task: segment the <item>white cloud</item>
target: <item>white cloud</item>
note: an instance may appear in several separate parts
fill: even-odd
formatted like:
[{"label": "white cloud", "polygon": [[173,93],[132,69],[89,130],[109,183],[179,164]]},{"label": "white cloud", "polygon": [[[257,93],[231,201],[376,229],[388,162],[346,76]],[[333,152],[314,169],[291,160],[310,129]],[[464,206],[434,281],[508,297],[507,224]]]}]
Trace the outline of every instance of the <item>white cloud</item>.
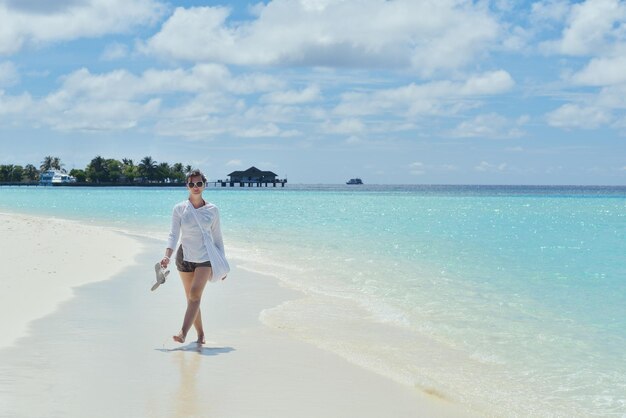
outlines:
[{"label": "white cloud", "polygon": [[69,1],[1,0],[0,5],[0,55],[14,54],[27,44],[37,45],[43,43],[76,39],[84,37],[97,37],[112,33],[124,33],[136,26],[155,23],[165,10],[163,5],[155,0],[79,0]]},{"label": "white cloud", "polygon": [[280,104],[298,104],[309,103],[320,99],[320,89],[316,86],[309,86],[299,91],[293,90],[283,91],[279,91],[268,93],[261,97],[261,102]]},{"label": "white cloud", "polygon": [[510,29],[508,34],[502,41],[502,45],[505,50],[514,51],[519,51],[523,50],[528,47],[532,37],[533,33],[528,29],[517,26]]},{"label": "white cloud", "polygon": [[[592,129],[613,122],[614,116],[619,117],[626,108],[626,77],[620,71],[626,72],[626,61],[617,58],[606,60],[602,59],[592,60],[591,64],[582,71],[572,77],[578,84],[589,85],[603,85],[601,89],[595,93],[584,95],[575,103],[568,104],[548,114],[548,121],[554,126]],[[620,127],[621,123],[618,121],[614,127]]]},{"label": "white cloud", "polygon": [[346,93],[342,95],[341,101],[334,110],[335,114],[356,116],[363,115],[379,115],[383,113],[404,113],[408,115],[440,115],[446,113],[455,113],[467,107],[474,107],[474,104],[464,102],[463,99],[474,99],[485,96],[503,93],[511,89],[515,83],[507,71],[500,70],[472,76],[463,82],[441,81],[419,84],[412,83],[406,86],[390,89],[383,89],[370,93]]},{"label": "white cloud", "polygon": [[[165,136],[183,137],[192,139],[207,140],[225,136],[245,138],[288,138],[302,135],[298,130],[288,128],[284,129],[278,121],[266,120],[250,116],[248,108],[238,100],[225,96],[216,106],[208,105],[208,110],[202,98],[195,98],[191,100],[192,104],[171,109],[165,109],[160,113],[159,118],[154,128],[157,134]],[[290,124],[288,119],[285,124]]]},{"label": "white cloud", "polygon": [[350,118],[346,119],[343,119],[336,123],[333,123],[329,121],[325,122],[322,126],[322,131],[326,133],[335,134],[356,134],[361,133],[365,131],[365,126],[363,122],[357,118]]},{"label": "white cloud", "polygon": [[290,138],[301,135],[297,130],[288,130],[282,129],[277,125],[273,123],[260,124],[254,125],[254,124],[242,127],[242,126],[231,125],[229,131],[234,136],[242,138]]},{"label": "white cloud", "polygon": [[409,165],[409,173],[412,175],[421,175],[425,173],[425,167],[423,163],[421,162],[414,162]]},{"label": "white cloud", "polygon": [[17,96],[6,95],[4,91],[0,89],[0,116],[13,115],[24,117],[32,112],[35,104],[31,96],[25,93]]},{"label": "white cloud", "polygon": [[505,163],[495,164],[491,164],[485,161],[482,161],[481,163],[474,167],[475,171],[484,172],[502,172],[506,170],[507,168],[507,164]]},{"label": "white cloud", "polygon": [[8,60],[4,62],[0,62],[0,87],[5,87],[13,85],[18,83],[20,79],[20,76],[14,64]]},{"label": "white cloud", "polygon": [[344,142],[349,145],[360,145],[364,143],[364,142],[360,137],[352,135],[353,136],[349,136]]},{"label": "white cloud", "polygon": [[46,123],[54,129],[64,131],[104,131],[127,130],[138,126],[141,120],[157,113],[161,102],[157,99],[153,99],[145,103],[140,103],[121,101],[108,101],[86,102],[80,104],[80,106],[73,106],[61,112],[55,112],[46,118]]},{"label": "white cloud", "polygon": [[224,165],[228,166],[232,166],[237,167],[242,166],[242,161],[238,159],[232,159],[234,160],[230,160]]},{"label": "white cloud", "polygon": [[300,66],[412,68],[422,74],[428,75],[438,70],[457,69],[469,63],[489,50],[490,44],[495,43],[500,29],[495,17],[490,15],[487,8],[472,3],[452,0],[426,1],[404,0],[389,1],[381,0],[329,1],[294,0],[275,0],[255,7],[256,19],[242,22],[229,21],[230,10],[223,7],[211,7],[177,8],[158,33],[140,46],[142,52],[180,60],[214,62],[241,65],[293,65]]},{"label": "white cloud", "polygon": [[611,47],[615,40],[623,39],[623,22],[626,17],[626,4],[618,0],[587,0],[581,3],[573,4],[567,14],[567,21],[566,26],[563,30],[561,39],[557,40],[544,42],[541,46],[545,51],[576,56],[595,55]]},{"label": "white cloud", "polygon": [[194,94],[226,92],[241,94],[260,93],[284,86],[283,82],[276,78],[263,75],[249,74],[238,77],[233,76],[225,66],[213,64],[200,64],[187,69],[160,70],[148,69],[138,76],[124,69],[101,74],[93,74],[86,68],[79,69],[63,77],[61,88],[52,95],[58,98],[73,97],[85,97],[93,99],[105,99],[128,100],[149,96],[182,93]]},{"label": "white cloud", "polygon": [[61,85],[57,90],[38,100],[32,100],[29,96],[16,97],[6,96],[2,97],[2,103],[11,103],[18,108],[18,104],[30,101],[30,105],[19,116],[19,120],[49,125],[51,128],[66,131],[76,130],[80,131],[125,130],[139,126],[140,122],[160,114],[164,117],[169,117],[162,105],[163,100],[173,93],[187,94],[197,99],[166,111],[184,120],[188,120],[194,117],[207,118],[213,113],[221,112],[220,106],[226,105],[228,109],[236,108],[236,100],[224,100],[222,91],[209,91],[213,89],[227,89],[230,84],[239,84],[222,66],[202,65],[186,70],[148,70],[139,75],[135,75],[125,70],[118,70],[103,74],[92,74],[86,69],[77,70],[60,79]]},{"label": "white cloud", "polygon": [[490,113],[477,116],[470,120],[464,121],[455,127],[450,133],[451,136],[458,137],[473,137],[498,139],[507,138],[517,138],[523,136],[524,132],[520,129],[528,120],[528,116],[522,116],[516,120],[512,120],[495,113]]},{"label": "white cloud", "polygon": [[278,137],[282,135],[281,129],[275,124],[271,123],[269,123],[262,125],[258,125],[250,127],[238,128],[232,129],[235,136],[247,138],[272,137]]},{"label": "white cloud", "polygon": [[416,176],[422,175],[429,171],[429,173],[436,172],[451,172],[458,171],[458,166],[451,164],[425,164],[421,162],[414,162],[408,165],[409,174]]},{"label": "white cloud", "polygon": [[615,109],[622,110],[626,109],[626,83],[622,84],[609,86],[602,88],[595,98],[595,103],[599,106],[608,109]]},{"label": "white cloud", "polygon": [[626,137],[626,115],[623,114],[620,118],[615,121],[611,126],[616,129],[618,130],[618,134],[622,137]]},{"label": "white cloud", "polygon": [[[18,115],[10,122],[46,125],[53,129],[68,131],[126,130],[142,126],[142,122],[161,135],[202,139],[210,139],[222,135],[250,138],[266,137],[287,138],[302,135],[292,122],[304,116],[303,109],[296,106],[270,103],[259,105],[259,95],[277,89],[277,94],[265,94],[263,102],[304,103],[319,96],[319,88],[312,86],[299,90],[285,89],[286,81],[267,75],[254,73],[237,76],[232,75],[225,66],[213,64],[200,64],[187,69],[156,70],[149,69],[139,74],[134,74],[124,69],[94,75],[84,67],[60,78],[59,88],[40,99],[33,100],[29,95],[13,96],[3,93],[0,97],[0,115]],[[13,109],[24,109],[19,114]],[[246,103],[247,98],[252,102],[251,106]]]},{"label": "white cloud", "polygon": [[181,138],[198,139],[196,140],[214,138],[226,134],[232,121],[228,119],[211,115],[203,115],[179,117],[174,117],[174,113],[180,113],[178,108],[173,111],[167,112],[162,112],[154,127],[154,131],[159,135]]},{"label": "white cloud", "polygon": [[[220,61],[219,57],[235,45],[234,34],[224,25],[230,13],[229,9],[225,7],[199,7],[186,9],[179,6],[162,26],[160,31],[139,48],[146,52],[154,52],[160,55],[193,61]],[[195,58],[192,54],[200,54]]]},{"label": "white cloud", "polygon": [[241,111],[241,109],[245,109],[245,105],[242,106],[237,98],[213,92],[201,93],[186,101],[167,110],[167,115],[163,115],[163,119],[171,118],[179,121],[183,124],[194,124],[194,121],[205,120],[217,117],[226,111],[236,113]]},{"label": "white cloud", "polygon": [[100,59],[106,61],[111,61],[118,60],[124,58],[128,55],[128,46],[124,44],[118,43],[113,43],[106,46],[106,47],[102,54],[101,53]]},{"label": "white cloud", "polygon": [[0,4],[4,5],[8,8],[31,14],[35,14],[58,13],[66,11],[75,7],[83,1],[81,0],[58,0],[52,1],[30,0],[0,0]]},{"label": "white cloud", "polygon": [[566,104],[547,114],[547,120],[549,125],[560,128],[569,129],[594,129],[611,122],[613,116],[604,109],[593,106],[582,106],[571,104]]},{"label": "white cloud", "polygon": [[497,70],[469,77],[464,84],[460,86],[459,94],[464,96],[485,95],[490,95],[499,94],[508,91],[514,86],[515,82],[507,71],[501,70]]},{"label": "white cloud", "polygon": [[626,83],[626,56],[626,51],[622,51],[618,56],[594,58],[583,69],[572,76],[572,81],[579,85],[598,86],[605,86]]},{"label": "white cloud", "polygon": [[544,21],[552,21],[561,22],[565,19],[570,9],[570,3],[566,0],[542,0],[532,4],[531,9],[531,18],[533,22]]},{"label": "white cloud", "polygon": [[[232,77],[230,81],[227,85],[227,89],[233,93],[242,94],[269,92],[280,90],[285,88],[287,83],[282,79],[278,77],[261,73],[247,73],[236,77]],[[207,64],[201,64],[196,66],[202,67]]]},{"label": "white cloud", "polygon": [[213,65],[196,66],[189,70],[180,69],[170,70],[147,70],[139,76],[133,74],[126,70],[117,70],[102,74],[93,74],[84,68],[73,72],[62,78],[62,86],[56,94],[61,95],[75,97],[131,99],[148,95],[181,92],[200,92],[212,89],[221,89],[223,85],[229,81],[230,75],[226,68]]},{"label": "white cloud", "polygon": [[[343,96],[323,97],[317,84],[312,83],[296,89],[290,88],[289,79],[255,73],[234,76],[225,66],[216,64],[199,64],[186,69],[180,68],[162,70],[150,69],[136,74],[124,69],[101,73],[93,73],[84,67],[59,78],[58,88],[42,98],[34,100],[29,96],[25,96],[31,103],[23,114],[17,114],[16,122],[36,123],[65,131],[129,130],[138,127],[148,127],[157,134],[203,140],[224,136],[248,138],[285,138],[302,136],[304,131],[326,134],[344,135],[362,140],[363,136],[373,139],[386,136],[391,132],[412,131],[421,126],[410,120],[398,121],[397,116],[453,114],[475,105],[475,99],[506,91],[515,84],[506,71],[496,71],[475,75],[460,81],[441,81],[380,90],[369,93],[349,93]],[[4,94],[2,103],[11,103],[26,103],[24,96],[20,99]],[[340,104],[334,113],[325,109],[326,102],[335,103],[338,97]],[[341,106],[353,106],[357,114],[341,114]],[[297,84],[302,85],[302,78],[297,78]],[[360,114],[374,116],[365,119]],[[4,115],[11,111],[5,106]]]},{"label": "white cloud", "polygon": [[271,104],[269,105],[251,105],[245,110],[244,115],[246,119],[252,122],[283,123],[289,122],[298,117],[302,112],[301,108],[294,106],[275,105]]},{"label": "white cloud", "polygon": [[553,40],[545,41],[546,35],[553,36],[556,30],[561,29],[571,8],[570,0],[542,0],[533,2],[528,11],[528,4],[524,2],[506,2],[514,6],[506,14],[499,17],[505,27],[501,44],[504,50],[509,52],[534,54],[538,46],[538,40],[545,40],[539,44],[539,48],[547,52],[551,49],[555,49],[554,45],[557,41]]}]

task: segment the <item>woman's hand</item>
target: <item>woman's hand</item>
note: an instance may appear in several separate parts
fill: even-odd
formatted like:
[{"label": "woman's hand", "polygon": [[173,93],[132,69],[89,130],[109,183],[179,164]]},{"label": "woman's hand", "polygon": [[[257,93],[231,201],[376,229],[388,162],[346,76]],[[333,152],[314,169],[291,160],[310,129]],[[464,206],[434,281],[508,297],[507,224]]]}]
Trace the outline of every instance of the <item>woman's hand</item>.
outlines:
[{"label": "woman's hand", "polygon": [[166,256],[164,256],[160,262],[161,267],[164,269],[166,269],[170,262],[170,258]]}]

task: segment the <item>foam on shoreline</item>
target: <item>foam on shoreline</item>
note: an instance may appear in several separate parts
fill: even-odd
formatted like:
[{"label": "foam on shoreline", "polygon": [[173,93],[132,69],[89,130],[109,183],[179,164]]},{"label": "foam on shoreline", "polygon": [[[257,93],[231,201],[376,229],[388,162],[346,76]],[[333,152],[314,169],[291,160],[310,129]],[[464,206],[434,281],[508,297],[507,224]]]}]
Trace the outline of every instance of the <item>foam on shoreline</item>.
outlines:
[{"label": "foam on shoreline", "polygon": [[[473,416],[464,405],[448,401],[401,384],[348,362],[341,357],[263,325],[259,320],[260,313],[302,296],[299,292],[282,287],[276,279],[240,269],[235,261],[226,281],[208,286],[203,297],[202,308],[207,344],[199,349],[194,343],[174,344],[170,338],[180,325],[185,306],[182,286],[175,275],[155,292],[150,292],[154,258],[162,253],[162,243],[145,238],[132,239],[109,228],[85,226],[77,222],[17,215],[2,215],[0,219],[3,236],[12,238],[1,248],[14,275],[29,268],[34,271],[29,287],[11,289],[11,297],[6,297],[12,310],[4,316],[16,318],[23,309],[31,314],[23,319],[36,339],[19,338],[10,346],[0,347],[0,404],[6,417],[107,417],[111,416],[156,417],[293,417],[412,417],[416,416],[449,417]],[[24,304],[25,295],[31,296],[34,308]],[[57,245],[65,241],[71,242],[70,246]],[[43,255],[30,257],[41,250]],[[189,340],[196,336],[191,330]]]}]

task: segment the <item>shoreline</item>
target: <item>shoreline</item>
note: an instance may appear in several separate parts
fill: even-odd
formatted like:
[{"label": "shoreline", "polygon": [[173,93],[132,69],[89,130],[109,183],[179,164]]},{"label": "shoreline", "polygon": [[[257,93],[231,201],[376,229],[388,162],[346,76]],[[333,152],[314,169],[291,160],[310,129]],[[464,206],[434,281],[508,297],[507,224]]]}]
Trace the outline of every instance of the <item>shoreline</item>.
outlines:
[{"label": "shoreline", "polygon": [[[398,417],[427,416],[456,417],[473,416],[466,407],[398,383],[350,362],[337,355],[263,325],[258,317],[262,312],[303,296],[300,292],[283,287],[278,279],[238,269],[236,261],[226,282],[207,285],[202,304],[203,318],[207,332],[207,345],[199,350],[193,342],[179,346],[170,341],[170,335],[178,328],[184,308],[182,288],[173,270],[169,280],[154,293],[148,290],[154,280],[152,268],[154,255],[162,252],[162,242],[148,238],[124,237],[132,242],[137,252],[116,271],[102,272],[104,278],[72,284],[70,296],[55,305],[53,310],[29,322],[28,329],[37,337],[35,345],[30,335],[19,339],[9,347],[1,348],[4,380],[0,384],[0,404],[7,405],[7,412],[19,411],[19,416],[84,416],[88,411],[93,416],[167,416],[204,416],[243,417],[248,416],[289,417],[296,415],[306,417],[377,417],[391,414]],[[124,236],[112,228],[85,226],[73,221],[39,218],[38,228],[51,231],[60,239],[78,225],[86,242],[105,241],[117,252],[121,249],[109,242],[109,236]],[[14,246],[23,254],[37,246],[33,239]],[[18,258],[10,258],[12,268],[19,270],[22,265]],[[77,259],[71,254],[63,262],[74,267]],[[45,393],[40,402],[32,403],[33,393]],[[33,220],[31,216],[2,214],[3,218],[12,217]],[[51,246],[52,254],[63,250]],[[14,225],[14,232],[18,232],[23,225]],[[117,399],[116,406],[110,406],[110,399]],[[42,259],[34,258],[31,263],[39,263]],[[66,274],[77,276],[75,269]]]}]

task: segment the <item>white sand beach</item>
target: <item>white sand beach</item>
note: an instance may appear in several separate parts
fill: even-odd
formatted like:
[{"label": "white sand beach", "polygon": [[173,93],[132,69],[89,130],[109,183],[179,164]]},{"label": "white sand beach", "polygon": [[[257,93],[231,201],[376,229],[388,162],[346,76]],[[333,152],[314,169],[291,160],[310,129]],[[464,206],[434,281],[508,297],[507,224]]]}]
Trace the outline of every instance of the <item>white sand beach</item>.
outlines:
[{"label": "white sand beach", "polygon": [[[281,287],[275,279],[237,268],[237,260],[230,260],[233,268],[226,281],[208,285],[201,306],[208,343],[202,348],[193,343],[175,344],[170,338],[179,328],[185,306],[182,286],[174,270],[166,283],[152,293],[150,287],[154,281],[153,264],[162,255],[164,242],[137,238],[113,230],[62,220],[3,214],[0,218],[1,252],[4,269],[0,284],[2,339],[0,345],[0,414],[4,417],[202,417],[462,417],[484,415],[469,411],[465,406],[441,399],[359,367],[333,354],[264,326],[259,319],[260,312],[302,295]],[[191,331],[188,340],[196,335]]]},{"label": "white sand beach", "polygon": [[142,250],[142,244],[134,239],[103,227],[82,224],[78,222],[55,218],[50,218],[0,213],[0,252],[4,273],[0,281],[0,348],[10,345],[17,339],[26,335],[29,322],[53,312],[59,304],[71,298],[75,287],[107,279],[120,272],[135,262],[135,258]]}]

